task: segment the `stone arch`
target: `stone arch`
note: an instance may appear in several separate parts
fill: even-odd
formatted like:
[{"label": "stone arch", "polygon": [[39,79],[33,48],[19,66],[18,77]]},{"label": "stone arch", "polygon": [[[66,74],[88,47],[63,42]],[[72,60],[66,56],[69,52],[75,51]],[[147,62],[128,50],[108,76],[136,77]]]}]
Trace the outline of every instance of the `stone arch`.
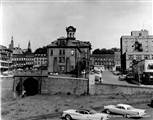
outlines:
[{"label": "stone arch", "polygon": [[26,95],[31,96],[31,95],[35,95],[39,93],[39,84],[38,80],[34,79],[36,78],[31,77],[26,79],[25,79],[23,83],[23,87],[26,92]]},{"label": "stone arch", "polygon": [[22,84],[22,80],[18,80],[20,81],[17,81],[15,89],[15,91],[18,96],[22,94],[23,87]]}]

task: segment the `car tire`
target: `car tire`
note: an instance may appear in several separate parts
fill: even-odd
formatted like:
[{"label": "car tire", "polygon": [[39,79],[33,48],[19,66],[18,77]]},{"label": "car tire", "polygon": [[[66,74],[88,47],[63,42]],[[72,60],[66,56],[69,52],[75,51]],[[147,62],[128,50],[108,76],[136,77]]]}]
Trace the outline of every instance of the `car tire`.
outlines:
[{"label": "car tire", "polygon": [[106,110],[106,113],[109,114],[110,114],[110,112],[107,108]]},{"label": "car tire", "polygon": [[71,116],[67,114],[65,117],[65,120],[72,120]]}]

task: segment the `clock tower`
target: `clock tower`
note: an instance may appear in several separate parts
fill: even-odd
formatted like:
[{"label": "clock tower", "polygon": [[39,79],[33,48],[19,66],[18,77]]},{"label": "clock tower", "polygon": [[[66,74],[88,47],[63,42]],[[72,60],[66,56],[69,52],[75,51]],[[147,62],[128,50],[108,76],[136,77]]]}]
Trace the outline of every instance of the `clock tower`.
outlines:
[{"label": "clock tower", "polygon": [[68,39],[75,39],[74,35],[76,31],[76,28],[72,27],[74,26],[70,26],[66,28],[67,36]]}]

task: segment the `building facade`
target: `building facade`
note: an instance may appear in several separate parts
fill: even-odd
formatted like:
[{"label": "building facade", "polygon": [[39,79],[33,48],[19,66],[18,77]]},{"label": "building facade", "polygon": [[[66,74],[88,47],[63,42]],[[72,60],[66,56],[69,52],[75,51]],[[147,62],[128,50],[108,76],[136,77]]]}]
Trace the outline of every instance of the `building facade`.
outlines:
[{"label": "building facade", "polygon": [[12,51],[5,46],[0,45],[0,68],[1,72],[8,70],[12,69],[11,68],[11,63],[12,63],[11,59],[12,55]]},{"label": "building facade", "polygon": [[[30,41],[29,41],[27,49],[23,50],[19,47],[15,47],[13,48],[12,63],[12,68],[15,69],[20,69],[18,68],[23,69],[27,69],[25,68],[31,69],[33,67],[34,63],[34,54],[32,52],[30,44]],[[11,43],[13,43],[12,40]]]},{"label": "building facade", "polygon": [[40,66],[47,67],[47,60],[48,62],[47,57],[47,47],[42,47],[44,48],[38,48],[34,53],[34,67],[37,68],[42,67]]},{"label": "building facade", "polygon": [[114,62],[115,55],[113,54],[93,54],[91,55],[92,65],[95,66],[104,66],[104,69],[107,70],[113,70],[115,66],[115,60]]},{"label": "building facade", "polygon": [[13,54],[12,59],[12,68],[17,69],[21,68],[22,69],[27,69],[25,68],[31,69],[33,67],[34,63],[34,54],[32,53],[25,53],[21,54]]},{"label": "building facade", "polygon": [[130,68],[131,62],[134,60],[141,61],[139,60],[146,59],[152,59],[153,51],[153,35],[149,35],[148,31],[146,30],[143,30],[139,31],[133,31],[132,30],[131,35],[121,36],[120,42],[121,48],[121,67],[123,71],[124,71]]},{"label": "building facade", "polygon": [[114,63],[115,65],[114,70],[119,71],[121,70],[121,55],[120,51],[116,51],[118,52],[114,52]]},{"label": "building facade", "polygon": [[[77,64],[80,68],[82,67],[81,64],[79,64],[80,61],[84,61],[87,67],[88,66],[89,68],[89,58],[90,54],[91,46],[90,42],[87,42],[76,40],[76,38],[74,37],[76,30],[77,29],[72,26],[66,27],[67,37],[63,37],[59,38],[51,43],[51,44],[47,46],[48,56],[47,54],[48,60],[48,72],[68,73],[74,70],[75,69],[76,69]],[[84,68],[87,69],[87,68],[88,67]]]}]

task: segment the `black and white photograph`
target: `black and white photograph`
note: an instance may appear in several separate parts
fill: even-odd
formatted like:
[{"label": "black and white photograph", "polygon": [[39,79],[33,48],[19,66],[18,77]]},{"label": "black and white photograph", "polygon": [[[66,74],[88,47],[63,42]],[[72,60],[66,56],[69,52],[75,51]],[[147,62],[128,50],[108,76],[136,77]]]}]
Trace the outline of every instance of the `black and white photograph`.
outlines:
[{"label": "black and white photograph", "polygon": [[0,109],[1,113],[0,120],[153,120],[153,0],[1,0],[0,3],[0,87],[1,105]]}]

